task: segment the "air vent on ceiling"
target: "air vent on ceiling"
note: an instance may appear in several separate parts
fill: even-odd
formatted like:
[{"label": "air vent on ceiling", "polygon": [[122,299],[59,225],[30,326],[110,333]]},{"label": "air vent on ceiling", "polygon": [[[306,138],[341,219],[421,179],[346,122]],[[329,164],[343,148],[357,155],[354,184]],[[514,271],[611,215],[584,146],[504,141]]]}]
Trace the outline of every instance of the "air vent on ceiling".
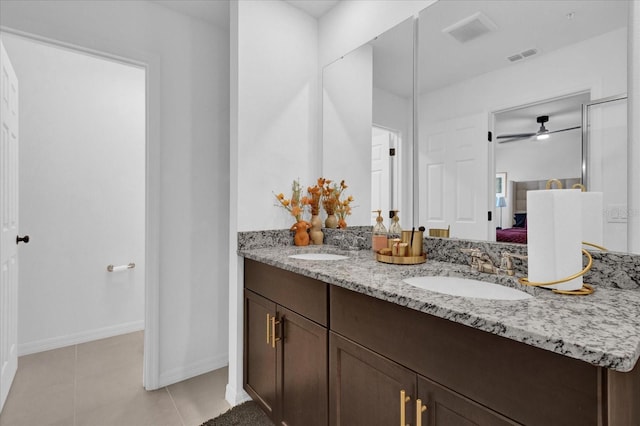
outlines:
[{"label": "air vent on ceiling", "polygon": [[442,30],[442,32],[450,35],[462,44],[479,37],[498,28],[488,17],[480,12],[478,12],[453,24]]},{"label": "air vent on ceiling", "polygon": [[538,50],[534,48],[531,48],[507,57],[507,59],[511,62],[515,62],[535,55],[538,54]]}]

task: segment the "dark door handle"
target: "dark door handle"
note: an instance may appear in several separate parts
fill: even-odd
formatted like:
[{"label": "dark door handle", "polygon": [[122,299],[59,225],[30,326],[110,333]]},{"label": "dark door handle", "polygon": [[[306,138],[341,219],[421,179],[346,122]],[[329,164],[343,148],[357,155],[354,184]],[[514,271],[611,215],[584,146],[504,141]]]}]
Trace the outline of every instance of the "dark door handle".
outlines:
[{"label": "dark door handle", "polygon": [[16,239],[16,244],[21,243],[19,242],[29,243],[30,237],[27,235],[23,236],[25,237],[21,237],[17,236]]}]

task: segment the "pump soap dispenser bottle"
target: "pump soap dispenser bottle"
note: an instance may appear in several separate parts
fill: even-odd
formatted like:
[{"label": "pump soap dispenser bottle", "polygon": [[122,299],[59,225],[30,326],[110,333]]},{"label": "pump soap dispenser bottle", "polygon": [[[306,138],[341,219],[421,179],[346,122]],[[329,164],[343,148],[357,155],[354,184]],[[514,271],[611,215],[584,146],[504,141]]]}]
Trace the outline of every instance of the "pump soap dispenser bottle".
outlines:
[{"label": "pump soap dispenser bottle", "polygon": [[392,224],[390,225],[389,232],[390,234],[394,234],[401,235],[402,233],[402,229],[399,223],[399,215],[398,217],[399,210],[391,210],[394,214],[392,218]]},{"label": "pump soap dispenser bottle", "polygon": [[372,243],[372,247],[373,251],[378,252],[379,250],[387,247],[387,230],[383,223],[383,218],[381,214],[381,210],[372,211],[378,213],[376,220],[376,224],[373,229]]}]

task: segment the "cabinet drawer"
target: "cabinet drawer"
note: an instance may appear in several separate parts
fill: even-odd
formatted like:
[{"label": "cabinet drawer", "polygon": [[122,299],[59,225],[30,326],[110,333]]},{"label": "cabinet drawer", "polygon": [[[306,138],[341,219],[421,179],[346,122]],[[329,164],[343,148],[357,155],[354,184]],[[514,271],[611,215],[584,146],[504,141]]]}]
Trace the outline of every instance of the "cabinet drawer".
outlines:
[{"label": "cabinet drawer", "polygon": [[330,318],[332,330],[424,376],[501,413],[522,424],[598,425],[599,387],[602,370],[589,364],[456,323],[341,288],[331,286],[330,301]]},{"label": "cabinet drawer", "polygon": [[325,283],[249,259],[244,260],[244,283],[245,287],[281,305],[322,325],[327,326],[328,308],[328,285]]}]

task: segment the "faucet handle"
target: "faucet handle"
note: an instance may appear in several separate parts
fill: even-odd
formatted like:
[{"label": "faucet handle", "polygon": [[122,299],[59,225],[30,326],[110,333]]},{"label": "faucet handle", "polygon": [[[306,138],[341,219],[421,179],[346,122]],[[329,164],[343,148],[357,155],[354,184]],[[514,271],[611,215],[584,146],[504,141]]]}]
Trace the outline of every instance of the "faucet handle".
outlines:
[{"label": "faucet handle", "polygon": [[528,260],[528,256],[524,255],[515,254],[507,252],[502,252],[502,257],[505,258],[505,257],[512,258],[516,258],[522,260]]},{"label": "faucet handle", "polygon": [[517,258],[523,260],[527,260],[527,256],[520,255],[514,254],[507,252],[502,252],[502,255],[499,269],[504,272],[508,275],[511,276],[515,275],[515,271],[513,265],[513,258]]}]

